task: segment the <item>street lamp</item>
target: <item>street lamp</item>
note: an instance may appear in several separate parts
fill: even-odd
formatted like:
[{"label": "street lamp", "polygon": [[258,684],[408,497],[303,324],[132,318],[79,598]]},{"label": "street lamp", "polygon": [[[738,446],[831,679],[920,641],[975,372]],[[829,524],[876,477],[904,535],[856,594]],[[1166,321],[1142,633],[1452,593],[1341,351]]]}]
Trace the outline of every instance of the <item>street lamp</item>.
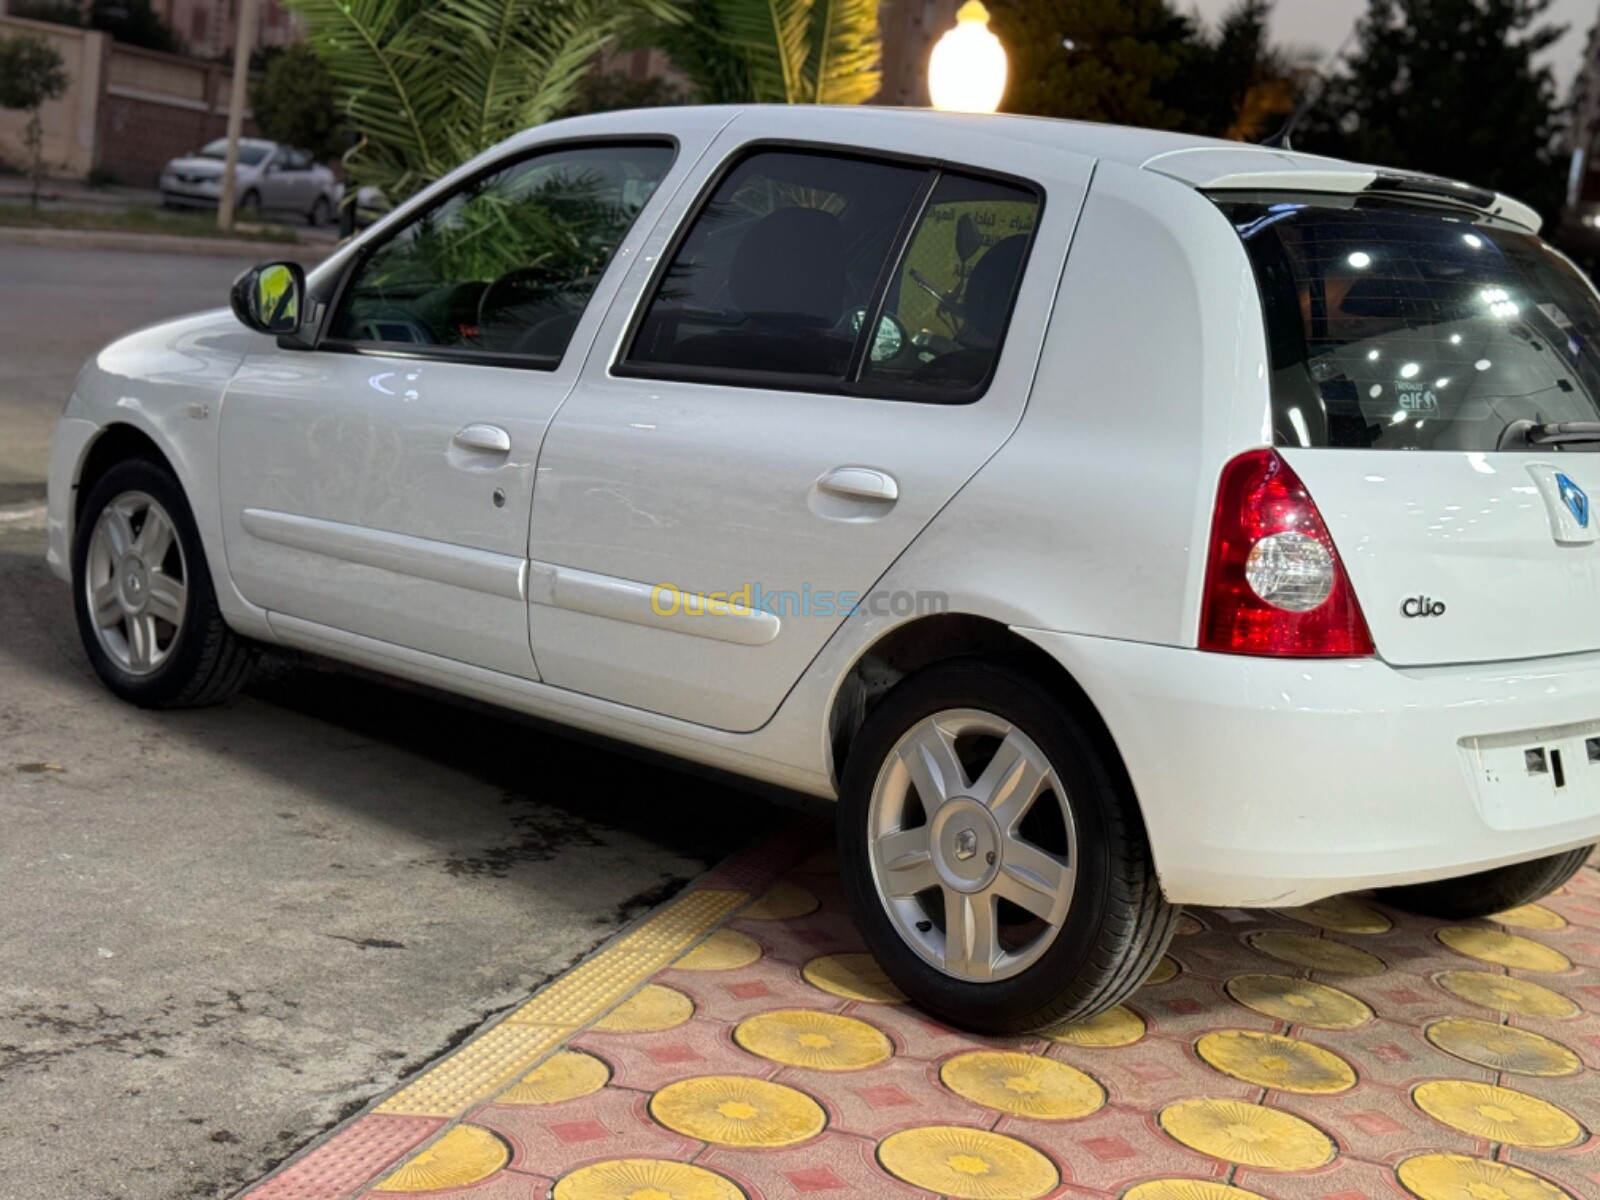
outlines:
[{"label": "street lamp", "polygon": [[989,12],[980,0],[968,0],[958,12],[956,26],[945,33],[935,45],[929,63],[929,86],[933,107],[940,110],[966,112],[993,112],[997,110],[1005,89],[1007,72],[1006,54],[999,40],[988,28]]}]

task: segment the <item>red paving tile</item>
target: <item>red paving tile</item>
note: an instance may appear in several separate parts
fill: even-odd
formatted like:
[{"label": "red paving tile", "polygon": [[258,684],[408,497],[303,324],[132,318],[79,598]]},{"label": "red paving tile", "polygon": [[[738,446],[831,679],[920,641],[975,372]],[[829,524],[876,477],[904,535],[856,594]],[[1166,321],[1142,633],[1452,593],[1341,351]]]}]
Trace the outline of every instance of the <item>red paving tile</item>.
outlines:
[{"label": "red paving tile", "polygon": [[[694,1015],[673,1029],[633,1033],[573,1029],[567,1042],[609,1065],[611,1080],[589,1094],[545,1104],[485,1103],[468,1116],[511,1148],[504,1168],[452,1157],[447,1136],[419,1151],[447,1122],[433,1117],[363,1116],[247,1194],[250,1200],[340,1200],[369,1187],[414,1153],[434,1154],[449,1185],[431,1195],[470,1195],[473,1200],[546,1200],[554,1181],[582,1167],[615,1159],[662,1158],[720,1173],[753,1200],[829,1200],[930,1195],[888,1174],[877,1148],[889,1136],[928,1125],[978,1131],[938,1136],[1012,1138],[1048,1156],[1062,1180],[1050,1197],[1114,1200],[1136,1184],[1162,1178],[1230,1181],[1269,1200],[1407,1200],[1394,1168],[1414,1154],[1447,1152],[1499,1158],[1544,1176],[1575,1200],[1600,1198],[1600,1140],[1553,1152],[1495,1146],[1442,1125],[1412,1103],[1413,1086],[1437,1078],[1497,1083],[1556,1104],[1592,1130],[1600,1124],[1600,875],[1588,869],[1544,905],[1570,922],[1558,930],[1515,928],[1519,935],[1560,949],[1576,966],[1557,975],[1512,972],[1572,999],[1582,1011],[1567,1019],[1512,1017],[1455,996],[1435,980],[1444,971],[1506,972],[1443,946],[1437,933],[1446,923],[1404,916],[1363,897],[1360,903],[1392,918],[1393,929],[1372,935],[1328,931],[1288,913],[1203,910],[1188,915],[1168,954],[1181,967],[1176,979],[1140,990],[1127,1004],[1147,1027],[1130,1045],[1092,1046],[1040,1036],[990,1040],[950,1029],[905,1003],[871,1003],[823,991],[803,977],[804,966],[826,955],[863,953],[824,853],[797,838],[766,844],[716,870],[702,885],[762,897],[785,871],[788,883],[751,914],[734,913],[725,926],[756,940],[763,956],[731,971],[662,968],[648,978],[682,991],[694,1003]],[[1298,1116],[1334,1140],[1336,1157],[1316,1170],[1268,1171],[1201,1153],[1164,1132],[1157,1117],[1164,1106],[1201,1097],[1239,1101]],[[958,1096],[941,1081],[940,1065],[959,1053],[996,1049],[1048,1057],[1091,1075],[1106,1092],[1101,1109],[1073,1120],[1041,1120],[1009,1115]],[[1225,1029],[1285,1034],[1342,1056],[1357,1072],[1356,1085],[1334,1096],[1267,1090],[1206,1065],[1193,1047],[1200,1036]],[[894,1055],[869,1067],[835,1070],[785,1065],[744,1050],[733,1037],[739,1021],[782,1009],[853,1016],[887,1034]],[[1538,1077],[1501,1074],[1447,1054],[1426,1041],[1425,1028],[1445,1016],[1504,1023],[1549,1037],[1576,1052],[1586,1066],[1574,1076]],[[1351,1031],[1291,1027],[1233,1001],[1222,985],[1247,972],[1315,979],[1365,1001],[1376,1018]],[[1266,930],[1331,940],[1376,955],[1386,969],[1366,976],[1307,969],[1265,955],[1248,940]],[[703,1078],[699,1125],[673,1122],[699,1138],[665,1128],[650,1112],[651,1095],[669,1084]],[[998,1176],[990,1193],[997,1200],[1024,1194]]]}]

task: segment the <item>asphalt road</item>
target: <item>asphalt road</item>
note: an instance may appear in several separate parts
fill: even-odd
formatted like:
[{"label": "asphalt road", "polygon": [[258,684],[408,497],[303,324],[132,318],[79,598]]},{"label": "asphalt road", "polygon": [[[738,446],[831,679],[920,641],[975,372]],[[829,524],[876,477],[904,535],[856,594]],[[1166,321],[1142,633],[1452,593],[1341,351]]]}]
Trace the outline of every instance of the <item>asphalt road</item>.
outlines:
[{"label": "asphalt road", "polygon": [[245,694],[219,709],[151,714],[116,702],[94,679],[77,641],[68,590],[44,568],[42,523],[26,511],[42,477],[49,432],[81,359],[119,331],[219,300],[241,263],[0,248],[0,486],[0,648],[0,1197],[34,1200],[170,1200],[228,1195],[507,1006],[704,868],[783,817],[754,796],[531,728],[512,719],[305,660],[272,657]]}]

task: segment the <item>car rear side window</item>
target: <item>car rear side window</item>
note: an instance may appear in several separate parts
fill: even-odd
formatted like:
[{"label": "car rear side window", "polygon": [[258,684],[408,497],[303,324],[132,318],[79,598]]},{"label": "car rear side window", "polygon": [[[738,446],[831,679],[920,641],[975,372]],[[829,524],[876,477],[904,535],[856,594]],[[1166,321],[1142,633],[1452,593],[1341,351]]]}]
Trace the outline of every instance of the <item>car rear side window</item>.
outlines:
[{"label": "car rear side window", "polygon": [[1290,196],[1221,197],[1218,202],[1243,239],[1260,287],[1270,349],[1274,437],[1278,445],[1413,450],[1491,451],[1515,422],[1551,423],[1600,420],[1600,307],[1593,290],[1568,262],[1534,235],[1486,217],[1384,199]]},{"label": "car rear side window", "polygon": [[618,374],[945,402],[975,399],[991,374],[1026,258],[1041,199],[1025,187],[923,165],[784,148],[755,150],[728,169],[688,228],[659,279]]},{"label": "car rear side window", "polygon": [[559,362],[594,289],[621,240],[673,162],[675,150],[667,144],[607,145],[557,148],[481,176],[416,217],[364,257],[345,288],[328,336],[339,343],[445,353],[451,357],[501,357],[552,368]]}]

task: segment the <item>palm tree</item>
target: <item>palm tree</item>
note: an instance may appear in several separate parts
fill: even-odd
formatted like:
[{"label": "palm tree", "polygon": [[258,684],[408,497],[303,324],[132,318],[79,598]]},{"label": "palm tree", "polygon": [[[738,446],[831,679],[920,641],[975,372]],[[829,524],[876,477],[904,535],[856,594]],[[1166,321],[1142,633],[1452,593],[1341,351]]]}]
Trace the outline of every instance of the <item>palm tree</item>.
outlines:
[{"label": "palm tree", "polygon": [[879,0],[686,0],[684,20],[657,22],[634,39],[660,47],[691,82],[697,100],[707,103],[787,103],[854,104],[868,101],[880,88]]},{"label": "palm tree", "polygon": [[313,46],[334,79],[350,126],[359,132],[363,141],[348,163],[353,184],[378,186],[393,201],[401,200],[515,132],[562,115],[574,103],[581,82],[601,48],[642,23],[669,29],[684,16],[674,0],[287,0],[307,21]]}]

